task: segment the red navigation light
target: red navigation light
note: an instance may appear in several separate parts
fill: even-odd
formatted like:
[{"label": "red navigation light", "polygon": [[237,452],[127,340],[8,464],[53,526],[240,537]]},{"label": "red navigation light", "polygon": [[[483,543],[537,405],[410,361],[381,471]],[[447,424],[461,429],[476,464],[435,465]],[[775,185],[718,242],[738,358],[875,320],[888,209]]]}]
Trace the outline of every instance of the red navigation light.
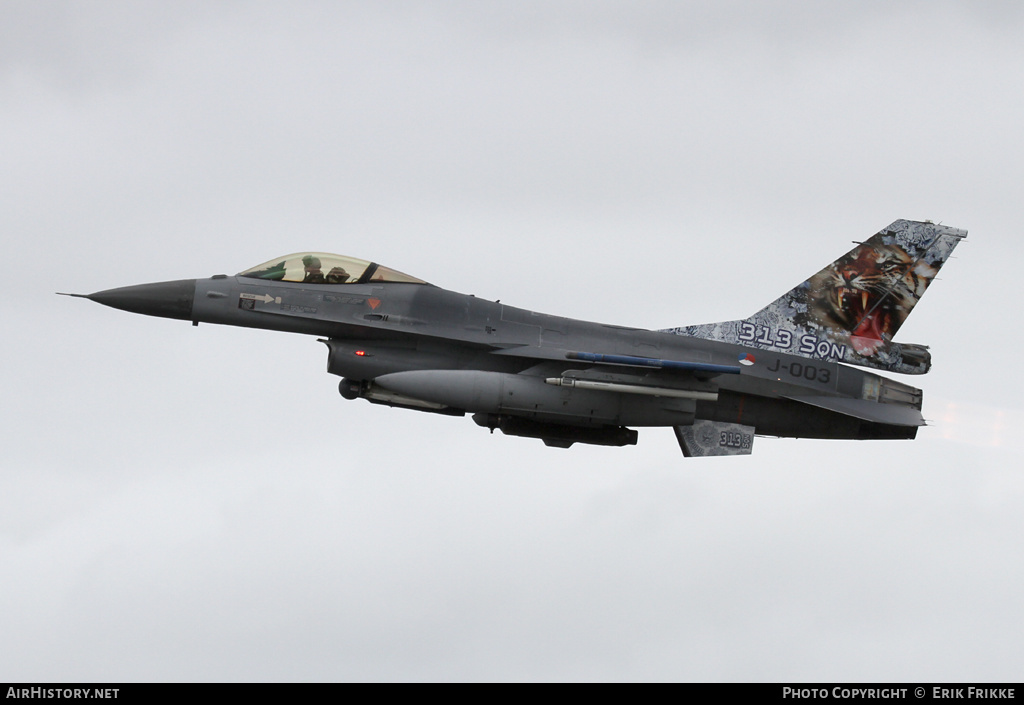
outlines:
[{"label": "red navigation light", "polygon": [[361,356],[359,357],[366,356],[366,354],[367,354],[365,350],[357,350],[353,353],[357,356]]}]

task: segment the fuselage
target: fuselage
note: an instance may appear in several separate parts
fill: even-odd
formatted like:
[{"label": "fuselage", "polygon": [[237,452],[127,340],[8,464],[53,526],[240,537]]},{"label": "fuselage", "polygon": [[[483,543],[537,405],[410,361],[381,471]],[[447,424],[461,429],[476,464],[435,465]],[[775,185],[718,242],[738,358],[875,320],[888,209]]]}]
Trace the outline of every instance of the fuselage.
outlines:
[{"label": "fuselage", "polygon": [[921,390],[867,370],[924,375],[932,366],[928,346],[898,342],[893,337],[967,231],[926,221],[897,220],[745,319],[676,327],[657,331],[590,322],[534,312],[447,290],[371,261],[320,252],[301,252],[276,258],[237,274],[124,287],[85,296],[100,303],[133,312],[193,321],[314,335],[328,347],[328,371],[342,378],[338,388],[344,398],[447,415],[471,415],[477,424],[508,434],[539,438],[549,445],[567,447],[577,442],[618,446],[636,444],[637,432],[627,427],[672,426],[684,456],[749,455],[755,435],[845,439],[913,438],[923,422]]},{"label": "fuselage", "polygon": [[[127,310],[203,322],[315,335],[329,346],[328,372],[343,377],[356,396],[421,410],[519,417],[542,423],[587,426],[679,426],[697,418],[755,426],[759,435],[823,438],[913,438],[917,426],[860,418],[803,401],[810,396],[836,404],[846,399],[875,402],[888,390],[898,389],[909,402],[899,408],[904,415],[920,409],[920,391],[872,373],[844,365],[681,335],[584,321],[534,312],[421,283],[369,282],[336,286],[219,275],[212,278],[127,287],[93,295],[94,300]],[[580,352],[649,360],[667,360],[735,368],[739,374],[681,374],[663,369],[607,366],[595,373],[592,364],[569,357]],[[564,386],[552,380],[589,384],[594,388]],[[625,388],[653,389],[651,393],[620,393]],[[672,389],[690,398],[671,397]]]}]

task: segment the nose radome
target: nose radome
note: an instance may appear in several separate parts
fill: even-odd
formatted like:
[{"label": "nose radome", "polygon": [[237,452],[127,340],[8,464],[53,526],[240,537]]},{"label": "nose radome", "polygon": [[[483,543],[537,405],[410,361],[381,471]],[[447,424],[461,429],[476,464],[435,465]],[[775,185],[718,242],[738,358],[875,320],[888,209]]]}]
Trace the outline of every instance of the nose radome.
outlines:
[{"label": "nose radome", "polygon": [[101,291],[85,296],[90,300],[118,309],[140,314],[186,320],[191,320],[196,283],[195,279],[152,283],[123,287]]}]

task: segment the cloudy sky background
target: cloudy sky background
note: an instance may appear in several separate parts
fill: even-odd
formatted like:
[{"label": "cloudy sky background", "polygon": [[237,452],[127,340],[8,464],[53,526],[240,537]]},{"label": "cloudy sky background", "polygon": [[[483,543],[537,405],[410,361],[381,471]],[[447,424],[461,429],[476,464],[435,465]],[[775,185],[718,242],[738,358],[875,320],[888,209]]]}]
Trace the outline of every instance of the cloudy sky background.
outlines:
[{"label": "cloudy sky background", "polygon": [[[1024,561],[1024,383],[1014,363],[1022,348],[1019,279],[1024,168],[1024,6],[1016,2],[500,2],[7,2],[0,4],[0,212],[4,262],[0,525],[0,681],[554,679],[1018,681],[1024,656]],[[344,401],[325,369],[326,349],[311,338],[147,318],[52,294],[241,271],[280,254],[310,249],[373,259],[448,288],[536,310],[603,322],[656,328],[745,317],[896,218],[931,219],[971,231],[898,338],[933,346],[934,371],[921,379],[930,426],[913,442],[828,442],[757,439],[752,457],[686,461],[669,429],[642,429],[637,447],[549,449],[536,440],[489,434],[472,422]]]}]

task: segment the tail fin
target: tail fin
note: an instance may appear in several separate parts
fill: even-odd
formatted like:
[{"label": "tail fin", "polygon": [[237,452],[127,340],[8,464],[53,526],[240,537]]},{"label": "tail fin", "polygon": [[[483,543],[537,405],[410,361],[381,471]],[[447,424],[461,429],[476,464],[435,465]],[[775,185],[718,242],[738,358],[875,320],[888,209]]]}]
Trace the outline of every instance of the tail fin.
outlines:
[{"label": "tail fin", "polygon": [[789,353],[805,357],[843,362],[896,372],[919,374],[929,371],[930,355],[925,346],[893,343],[892,339],[955,247],[968,233],[964,230],[923,222],[897,220],[748,319],[668,329],[662,331]]}]

